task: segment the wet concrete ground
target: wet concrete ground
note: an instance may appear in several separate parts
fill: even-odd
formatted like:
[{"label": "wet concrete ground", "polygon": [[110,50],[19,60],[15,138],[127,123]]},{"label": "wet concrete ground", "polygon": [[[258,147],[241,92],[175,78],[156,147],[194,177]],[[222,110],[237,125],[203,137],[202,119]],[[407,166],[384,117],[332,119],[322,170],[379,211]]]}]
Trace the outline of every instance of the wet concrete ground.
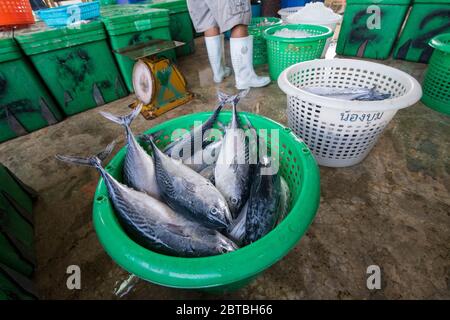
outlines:
[{"label": "wet concrete ground", "polygon": [[[450,299],[450,118],[435,112],[418,103],[412,107],[399,111],[369,156],[359,165],[345,169],[321,168],[321,204],[315,220],[306,234],[292,251],[248,286],[238,291],[224,295],[213,295],[200,292],[165,288],[140,281],[124,299],[240,298],[321,299],[406,299],[430,298]],[[127,105],[134,99],[130,96],[114,103],[73,116],[58,124],[0,145],[0,161],[41,194],[35,209],[35,233],[38,266],[35,277],[37,288],[42,299],[114,299],[113,289],[129,275],[111,260],[98,242],[92,223],[92,200],[99,175],[93,169],[63,165],[54,159],[55,153],[90,154],[96,153],[112,140],[119,138],[119,145],[124,145],[123,129],[101,117],[97,111],[102,110],[123,114],[129,112]],[[181,115],[213,109],[217,89],[234,92],[233,79],[229,78],[220,85],[214,85],[202,39],[197,39],[197,54],[179,60],[179,65],[196,97],[194,101],[168,113],[155,120],[147,121],[140,116],[131,126],[136,134],[164,121]],[[253,90],[240,106],[242,110],[258,113],[285,124],[286,97],[274,82],[267,88]],[[82,290],[69,291],[66,286],[66,267],[73,264],[80,265],[82,273]],[[366,287],[366,268],[374,264],[380,266],[382,271],[382,290],[369,291]],[[409,72],[421,82],[426,65],[391,60],[381,62]],[[268,73],[263,68],[259,73]]]}]

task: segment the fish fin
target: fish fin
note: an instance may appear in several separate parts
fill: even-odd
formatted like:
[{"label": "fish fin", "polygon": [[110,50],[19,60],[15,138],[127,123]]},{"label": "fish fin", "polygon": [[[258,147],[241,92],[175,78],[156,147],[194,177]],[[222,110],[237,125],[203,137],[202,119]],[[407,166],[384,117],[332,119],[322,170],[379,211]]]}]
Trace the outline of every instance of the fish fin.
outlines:
[{"label": "fish fin", "polygon": [[115,144],[115,141],[114,141],[108,145],[103,151],[94,156],[86,157],[63,155],[58,154],[54,157],[59,160],[67,163],[80,165],[83,166],[88,166],[92,167],[101,168],[101,165],[102,161],[108,157],[114,148]]},{"label": "fish fin", "polygon": [[190,236],[186,234],[184,228],[178,225],[173,224],[169,223],[167,223],[163,225],[168,231],[174,234],[184,237],[188,237]]},{"label": "fish fin", "polygon": [[103,161],[111,154],[114,149],[116,145],[116,141],[114,139],[104,150],[97,154],[97,157],[102,161]]},{"label": "fish fin", "polygon": [[229,95],[223,92],[219,91],[217,91],[217,95],[219,102],[219,104],[226,104],[229,99],[231,95]]},{"label": "fish fin", "polygon": [[136,137],[139,141],[140,140],[145,143],[148,143],[149,135],[153,135],[151,136],[155,139],[160,139],[164,132],[164,130],[159,130],[155,132],[150,134],[145,134],[145,133],[137,135]]},{"label": "fish fin", "polygon": [[238,93],[237,97],[239,100],[247,96],[250,90],[250,88],[246,88],[248,89],[242,90]]},{"label": "fish fin", "polygon": [[181,179],[181,182],[183,186],[184,186],[186,190],[192,193],[195,193],[195,184],[188,181],[184,179]]},{"label": "fish fin", "polygon": [[100,114],[107,119],[113,122],[124,126],[125,127],[129,127],[132,121],[138,116],[141,111],[142,107],[142,104],[139,104],[132,112],[127,115],[123,116],[118,116],[108,112],[104,111],[100,111]]},{"label": "fish fin", "polygon": [[217,92],[218,100],[219,100],[219,104],[223,104],[224,105],[228,103],[233,103],[231,102],[237,103],[249,93],[250,89],[247,89],[239,91],[239,93],[235,95],[230,95],[220,91]]}]

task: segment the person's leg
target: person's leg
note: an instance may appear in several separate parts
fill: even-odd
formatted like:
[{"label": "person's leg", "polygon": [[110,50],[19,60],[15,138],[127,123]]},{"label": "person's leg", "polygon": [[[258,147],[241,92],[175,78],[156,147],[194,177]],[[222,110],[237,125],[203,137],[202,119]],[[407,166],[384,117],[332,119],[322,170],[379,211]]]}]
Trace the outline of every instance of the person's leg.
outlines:
[{"label": "person's leg", "polygon": [[205,42],[211,67],[213,72],[213,76],[214,82],[219,83],[223,82],[223,78],[229,76],[231,73],[231,69],[225,65],[224,57],[223,38],[218,27],[214,27],[209,29],[204,32]]},{"label": "person's leg", "polygon": [[218,83],[222,82],[223,78],[231,74],[231,69],[225,66],[223,59],[223,43],[217,21],[212,14],[207,1],[203,0],[187,0],[188,10],[195,28],[197,32],[203,32],[208,54],[208,56],[214,77],[214,81]]},{"label": "person's leg", "polygon": [[243,24],[239,24],[239,25],[234,26],[231,31],[231,37],[234,38],[243,38],[248,36],[248,26]]},{"label": "person's leg", "polygon": [[212,37],[220,35],[220,31],[219,27],[213,27],[209,29],[204,32],[204,36],[207,37]]},{"label": "person's leg", "polygon": [[264,87],[270,83],[270,77],[258,77],[254,71],[253,64],[253,37],[248,35],[248,26],[243,24],[237,24],[232,29],[230,43],[230,48],[232,63],[235,75],[236,85],[237,89],[246,89],[252,87]]}]

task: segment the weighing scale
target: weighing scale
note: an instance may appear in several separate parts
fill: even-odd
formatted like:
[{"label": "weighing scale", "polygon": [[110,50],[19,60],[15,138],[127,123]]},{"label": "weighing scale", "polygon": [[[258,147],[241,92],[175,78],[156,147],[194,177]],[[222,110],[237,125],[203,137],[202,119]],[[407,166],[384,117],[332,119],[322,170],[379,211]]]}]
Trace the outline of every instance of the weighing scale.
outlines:
[{"label": "weighing scale", "polygon": [[169,59],[162,57],[157,57],[157,55],[164,52],[178,47],[184,45],[184,42],[154,39],[147,42],[115,50],[116,53],[127,57],[136,61],[133,69],[132,78],[134,88],[137,100],[129,107],[134,108],[140,104],[143,104],[141,114],[147,119],[152,119],[164,113],[188,102],[193,99],[193,94],[187,91],[185,79],[177,67]]}]

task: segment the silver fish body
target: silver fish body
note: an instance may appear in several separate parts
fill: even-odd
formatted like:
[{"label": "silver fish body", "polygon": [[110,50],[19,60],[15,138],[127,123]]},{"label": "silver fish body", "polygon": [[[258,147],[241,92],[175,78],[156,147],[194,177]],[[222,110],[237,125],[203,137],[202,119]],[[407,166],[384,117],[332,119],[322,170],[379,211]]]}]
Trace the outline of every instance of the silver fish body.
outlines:
[{"label": "silver fish body", "polygon": [[150,140],[155,160],[155,166],[157,179],[163,198],[168,205],[178,212],[185,214],[208,227],[219,229],[223,228],[227,228],[232,218],[225,199],[222,195],[211,182],[179,161],[172,158],[166,155]]},{"label": "silver fish body", "polygon": [[268,166],[270,162],[265,156],[258,168],[258,173],[253,181],[248,202],[248,207],[246,215],[245,234],[243,241],[244,244],[249,244],[258,240],[272,230],[276,224],[278,219],[278,209],[279,205],[281,184],[280,180],[280,176],[278,173],[270,174],[261,174],[261,169]]},{"label": "silver fish body", "polygon": [[249,161],[249,147],[246,141],[246,136],[244,131],[240,126],[236,108],[237,101],[233,101],[233,113],[230,127],[226,129],[222,144],[217,161],[215,169],[215,185],[224,196],[227,201],[228,205],[233,216],[235,219],[248,197],[250,185],[250,173],[251,167]]},{"label": "silver fish body", "polygon": [[130,126],[131,122],[138,116],[142,106],[141,105],[126,116],[117,116],[107,112],[100,112],[104,117],[112,121],[125,127],[127,142],[127,150],[124,162],[123,170],[124,182],[129,186],[138,191],[144,192],[157,199],[160,199],[160,193],[156,178],[154,162],[152,158],[140,145],[132,133]]},{"label": "silver fish body", "polygon": [[345,88],[323,87],[306,87],[301,89],[311,93],[322,96],[332,98],[353,101],[351,100],[362,101],[376,101],[388,99],[392,96],[388,93],[381,93],[376,91],[375,87],[370,89],[357,87],[351,88]]},{"label": "silver fish body", "polygon": [[207,228],[198,223],[187,219],[162,202],[144,193],[132,189],[114,179],[111,175],[102,168],[101,161],[98,157],[83,158],[63,156],[56,156],[62,161],[96,167],[103,178],[112,202],[121,224],[129,236],[139,244],[151,250],[172,255],[190,257],[215,255],[236,250],[237,246],[230,240],[218,232]]}]

